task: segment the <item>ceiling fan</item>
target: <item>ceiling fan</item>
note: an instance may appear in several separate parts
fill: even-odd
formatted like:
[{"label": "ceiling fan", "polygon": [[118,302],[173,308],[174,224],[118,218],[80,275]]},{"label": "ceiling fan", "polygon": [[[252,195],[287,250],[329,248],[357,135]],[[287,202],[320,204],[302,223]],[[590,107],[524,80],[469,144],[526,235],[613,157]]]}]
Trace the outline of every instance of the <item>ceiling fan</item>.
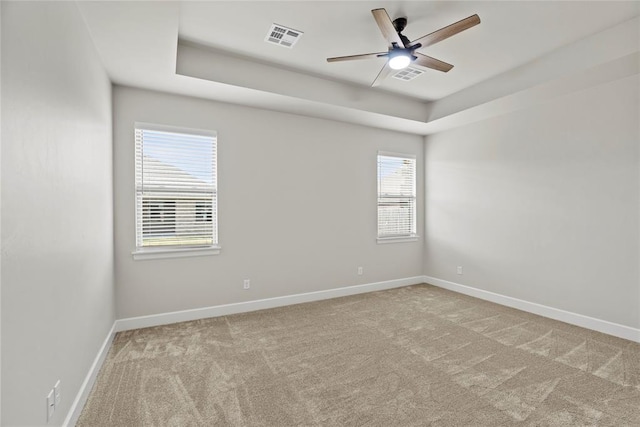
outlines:
[{"label": "ceiling fan", "polygon": [[415,51],[420,48],[432,45],[474,26],[480,23],[479,15],[475,14],[415,40],[411,41],[401,33],[407,25],[407,18],[401,17],[392,21],[384,8],[379,8],[371,11],[375,20],[383,35],[389,44],[388,52],[381,52],[337,57],[327,58],[327,62],[334,62],[383,57],[389,58],[371,85],[377,86],[394,70],[400,70],[412,64],[444,72],[451,70],[454,66],[447,63]]}]

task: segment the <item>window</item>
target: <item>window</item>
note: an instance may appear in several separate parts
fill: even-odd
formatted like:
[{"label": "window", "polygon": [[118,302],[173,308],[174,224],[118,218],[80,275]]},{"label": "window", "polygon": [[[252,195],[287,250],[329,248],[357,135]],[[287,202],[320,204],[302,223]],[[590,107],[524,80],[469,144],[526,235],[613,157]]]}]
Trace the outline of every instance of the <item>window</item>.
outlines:
[{"label": "window", "polygon": [[175,233],[175,222],[173,219],[175,218],[176,204],[175,200],[143,200],[143,216],[149,220],[142,223],[144,237],[155,233],[160,235],[168,233]]},{"label": "window", "polygon": [[207,222],[212,222],[212,215],[211,206],[203,202],[200,202],[196,203],[196,221],[202,222],[206,221]]},{"label": "window", "polygon": [[[154,125],[136,124],[135,135],[136,234],[136,248],[134,258],[160,257],[209,254],[218,252],[217,219],[217,176],[216,147],[217,139],[214,132],[188,130],[186,131]],[[171,251],[180,255],[170,255]]]},{"label": "window", "polygon": [[378,242],[405,240],[413,240],[417,239],[416,230],[416,159],[414,155],[409,155],[379,152],[377,157],[378,195]]}]

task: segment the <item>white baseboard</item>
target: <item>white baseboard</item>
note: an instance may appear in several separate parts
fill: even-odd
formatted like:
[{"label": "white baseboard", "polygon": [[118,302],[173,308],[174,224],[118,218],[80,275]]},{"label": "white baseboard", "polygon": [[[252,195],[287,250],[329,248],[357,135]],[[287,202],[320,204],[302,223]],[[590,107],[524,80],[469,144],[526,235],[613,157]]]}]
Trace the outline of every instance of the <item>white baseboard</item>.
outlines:
[{"label": "white baseboard", "polygon": [[587,316],[539,304],[530,302],[484,290],[463,285],[429,276],[424,276],[423,281],[429,284],[456,292],[535,314],[618,337],[637,342],[640,342],[640,329],[635,328]]},{"label": "white baseboard", "polygon": [[417,276],[406,278],[326,290],[223,305],[137,317],[116,320],[98,353],[75,399],[63,424],[66,427],[74,426],[78,419],[110,347],[116,332],[147,327],[253,311],[364,293],[426,283],[456,292],[521,310],[582,327],[633,341],[640,342],[640,329],[630,327],[518,299],[428,276]]},{"label": "white baseboard", "polygon": [[156,326],[186,321],[253,311],[333,298],[407,286],[423,283],[423,275],[413,277],[333,289],[238,303],[145,316],[116,320],[104,341],[80,388],[63,424],[63,427],[72,427],[76,424],[99,372],[105,360],[116,332],[145,327]]},{"label": "white baseboard", "polygon": [[115,332],[162,325],[180,322],[247,312],[327,299],[401,287],[423,283],[424,276],[416,276],[407,278],[372,283],[291,295],[208,307],[144,316],[115,320]]},{"label": "white baseboard", "polygon": [[75,399],[70,408],[66,418],[61,426],[66,427],[74,427],[77,422],[88,397],[93,387],[100,369],[102,366],[109,350],[115,334],[115,322],[114,322],[98,353],[85,378]]}]

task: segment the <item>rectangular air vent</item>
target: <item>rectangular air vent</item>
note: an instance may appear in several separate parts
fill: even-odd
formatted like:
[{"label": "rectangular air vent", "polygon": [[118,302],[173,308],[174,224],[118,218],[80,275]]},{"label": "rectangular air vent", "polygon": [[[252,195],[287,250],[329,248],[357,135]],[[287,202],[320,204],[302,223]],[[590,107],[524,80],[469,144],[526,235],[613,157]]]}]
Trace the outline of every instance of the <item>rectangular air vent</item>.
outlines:
[{"label": "rectangular air vent", "polygon": [[410,67],[398,71],[395,75],[391,76],[397,79],[405,81],[409,81],[414,79],[423,73],[423,71],[421,70]]},{"label": "rectangular air vent", "polygon": [[285,27],[281,25],[276,24],[272,24],[272,25],[264,41],[275,44],[289,48],[292,48],[300,38],[302,36],[303,32]]}]

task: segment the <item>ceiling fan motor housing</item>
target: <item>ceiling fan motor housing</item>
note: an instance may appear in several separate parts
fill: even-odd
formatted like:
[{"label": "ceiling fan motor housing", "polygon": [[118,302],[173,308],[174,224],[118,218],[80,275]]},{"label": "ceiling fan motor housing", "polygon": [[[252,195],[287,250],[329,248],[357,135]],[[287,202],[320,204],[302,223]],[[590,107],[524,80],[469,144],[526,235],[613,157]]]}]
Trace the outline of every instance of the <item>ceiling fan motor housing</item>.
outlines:
[{"label": "ceiling fan motor housing", "polygon": [[395,28],[398,33],[402,32],[405,28],[407,24],[407,18],[405,17],[398,17],[400,18],[396,18],[393,22],[393,24]]},{"label": "ceiling fan motor housing", "polygon": [[404,46],[400,46],[403,47],[409,47],[410,43],[410,41],[407,37],[400,33],[405,29],[405,28],[407,24],[407,18],[405,17],[399,17],[401,18],[397,18],[393,21],[393,25],[399,36]]}]

